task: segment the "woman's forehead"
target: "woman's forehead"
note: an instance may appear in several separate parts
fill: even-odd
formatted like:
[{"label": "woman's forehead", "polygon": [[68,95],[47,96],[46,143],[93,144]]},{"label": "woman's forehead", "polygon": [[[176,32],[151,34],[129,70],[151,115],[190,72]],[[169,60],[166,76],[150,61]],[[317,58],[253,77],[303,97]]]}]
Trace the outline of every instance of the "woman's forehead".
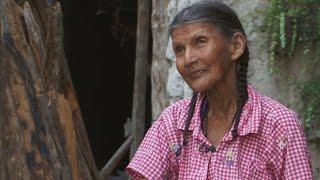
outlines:
[{"label": "woman's forehead", "polygon": [[180,26],[175,27],[172,31],[171,34],[173,41],[186,38],[189,37],[191,37],[198,34],[210,34],[212,35],[216,33],[217,31],[216,27],[213,25],[206,23],[200,23],[196,22],[198,23],[187,23]]}]

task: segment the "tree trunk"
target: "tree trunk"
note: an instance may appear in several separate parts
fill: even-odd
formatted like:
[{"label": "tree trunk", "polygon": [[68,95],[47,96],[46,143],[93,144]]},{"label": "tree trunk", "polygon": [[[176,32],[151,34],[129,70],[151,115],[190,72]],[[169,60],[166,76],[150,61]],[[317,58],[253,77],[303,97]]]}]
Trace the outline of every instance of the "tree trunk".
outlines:
[{"label": "tree trunk", "polygon": [[0,179],[97,179],[97,169],[91,151],[84,125],[82,121],[81,113],[69,73],[63,49],[62,11],[59,3],[55,1],[33,0],[28,1],[20,0],[0,0],[0,7]]}]

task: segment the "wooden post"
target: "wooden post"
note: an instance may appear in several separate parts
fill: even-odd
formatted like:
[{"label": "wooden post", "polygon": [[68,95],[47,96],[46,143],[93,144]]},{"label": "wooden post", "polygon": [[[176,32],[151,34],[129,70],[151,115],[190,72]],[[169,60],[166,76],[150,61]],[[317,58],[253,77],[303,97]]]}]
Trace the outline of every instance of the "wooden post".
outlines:
[{"label": "wooden post", "polygon": [[145,124],[146,102],[146,94],[147,74],[148,54],[149,50],[148,45],[149,47],[150,20],[150,12],[151,0],[138,0],[137,28],[136,56],[135,65],[134,91],[133,96],[132,122],[132,128],[133,141],[131,147],[130,157],[132,158],[141,142],[143,138],[145,129]]}]

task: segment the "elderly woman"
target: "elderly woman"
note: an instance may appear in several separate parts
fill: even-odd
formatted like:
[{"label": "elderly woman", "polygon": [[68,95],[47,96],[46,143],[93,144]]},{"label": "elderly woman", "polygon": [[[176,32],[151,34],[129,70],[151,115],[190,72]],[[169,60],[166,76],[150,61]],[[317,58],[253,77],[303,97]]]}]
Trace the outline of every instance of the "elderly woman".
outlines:
[{"label": "elderly woman", "polygon": [[152,126],[147,133],[137,152],[127,168],[128,174],[134,179],[243,179],[247,180],[252,179],[312,179],[311,163],[305,136],[296,114],[291,110],[274,100],[260,93],[247,83],[247,73],[249,54],[245,32],[239,19],[232,9],[220,2],[210,2],[206,1],[195,4],[182,10],[174,19],[170,26],[170,32],[173,42],[173,47],[176,57],[176,66],[182,77],[194,92],[192,98],[178,101],[164,110],[158,119]]}]

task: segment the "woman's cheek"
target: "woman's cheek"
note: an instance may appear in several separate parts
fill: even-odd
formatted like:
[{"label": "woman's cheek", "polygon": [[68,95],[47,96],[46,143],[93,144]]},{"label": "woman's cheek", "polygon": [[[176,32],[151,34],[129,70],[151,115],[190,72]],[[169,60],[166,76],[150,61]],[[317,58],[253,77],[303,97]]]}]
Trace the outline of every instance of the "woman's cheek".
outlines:
[{"label": "woman's cheek", "polygon": [[185,72],[184,74],[185,70],[184,72],[184,67],[183,63],[179,60],[177,58],[176,63],[176,65],[177,69],[180,74],[180,75],[184,76]]}]

